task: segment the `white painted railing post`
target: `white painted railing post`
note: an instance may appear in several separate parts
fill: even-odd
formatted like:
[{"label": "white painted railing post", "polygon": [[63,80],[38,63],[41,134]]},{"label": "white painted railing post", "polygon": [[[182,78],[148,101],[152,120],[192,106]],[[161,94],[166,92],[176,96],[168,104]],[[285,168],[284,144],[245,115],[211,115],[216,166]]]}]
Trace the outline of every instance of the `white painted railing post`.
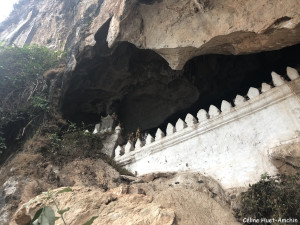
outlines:
[{"label": "white painted railing post", "polygon": [[228,112],[230,112],[232,108],[232,107],[231,103],[230,103],[225,100],[223,100],[221,104],[221,111],[225,113]]},{"label": "white painted railing post", "polygon": [[260,94],[258,89],[256,88],[250,87],[248,91],[247,96],[250,98],[248,99],[252,99],[258,96],[260,95],[258,94]]},{"label": "white painted railing post", "polygon": [[176,126],[176,132],[180,131],[187,127],[186,123],[185,123],[180,117],[177,122],[175,128]]},{"label": "white painted railing post", "polygon": [[283,78],[283,77],[280,76],[280,75],[273,71],[272,73],[271,71],[272,80],[275,87],[277,87],[283,85],[285,82]]},{"label": "white painted railing post", "polygon": [[197,117],[200,124],[208,120],[209,116],[207,112],[205,111],[207,110],[201,109],[200,109],[197,114]]},{"label": "white painted railing post", "polygon": [[220,115],[220,111],[216,106],[212,105],[210,105],[208,115],[209,113],[210,118],[212,118],[216,117]]},{"label": "white painted railing post", "polygon": [[159,127],[158,129],[155,136],[155,141],[162,139],[165,135]]},{"label": "white painted railing post", "polygon": [[197,121],[194,117],[194,116],[189,113],[188,113],[185,119],[185,121],[188,127],[191,127],[195,125],[196,123],[197,125]]},{"label": "white painted railing post", "polygon": [[176,131],[174,126],[170,123],[168,123],[166,131],[166,135],[169,136],[175,133]]},{"label": "white painted railing post", "polygon": [[149,134],[148,133],[146,140],[146,145],[148,145],[152,143],[153,141],[154,143],[154,138]]},{"label": "white painted railing post", "polygon": [[246,100],[243,96],[239,95],[238,94],[234,100],[235,107],[236,106],[238,106],[243,104]]}]

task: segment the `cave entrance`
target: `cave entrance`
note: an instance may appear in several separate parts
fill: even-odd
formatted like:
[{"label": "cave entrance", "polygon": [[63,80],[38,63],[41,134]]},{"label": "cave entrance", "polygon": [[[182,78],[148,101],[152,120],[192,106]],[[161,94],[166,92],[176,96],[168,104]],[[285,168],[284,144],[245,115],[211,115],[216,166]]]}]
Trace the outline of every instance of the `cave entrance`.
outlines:
[{"label": "cave entrance", "polygon": [[[197,112],[201,109],[208,111],[210,105],[214,105],[220,109],[222,100],[225,100],[232,103],[237,94],[244,96],[247,98],[246,95],[250,87],[260,88],[262,83],[264,82],[272,85],[271,71],[275,71],[287,80],[290,80],[286,75],[286,67],[289,66],[294,68],[300,71],[300,57],[299,59],[300,44],[288,47],[279,50],[263,52],[254,54],[240,55],[205,55],[196,57],[188,61],[185,65],[183,71],[183,75],[189,79],[197,88],[199,92],[199,97],[196,102],[192,104],[189,108],[174,114],[169,117],[158,127],[165,128],[169,122],[170,123],[175,124],[179,118],[184,119],[187,113],[191,113],[196,118]],[[151,129],[150,133],[154,133],[157,129]]]},{"label": "cave entrance", "polygon": [[100,117],[115,112],[118,116],[126,133],[135,132],[138,128],[142,131],[154,134],[158,127],[165,129],[168,123],[175,124],[179,117],[184,119],[188,112],[195,116],[199,109],[208,109],[211,104],[219,108],[223,99],[231,103],[236,95],[246,95],[250,87],[260,88],[262,82],[271,83],[270,72],[274,71],[285,76],[287,66],[295,68],[299,71],[300,67],[300,61],[298,55],[300,51],[300,44],[278,50],[245,55],[205,55],[196,57],[188,61],[182,70],[178,71],[172,70],[164,59],[153,51],[137,49],[134,45],[124,42],[118,45],[110,54],[107,48],[103,51],[99,46],[85,53],[89,58],[79,59],[76,68],[73,73],[62,104],[62,110],[66,119],[93,124],[100,122]]}]

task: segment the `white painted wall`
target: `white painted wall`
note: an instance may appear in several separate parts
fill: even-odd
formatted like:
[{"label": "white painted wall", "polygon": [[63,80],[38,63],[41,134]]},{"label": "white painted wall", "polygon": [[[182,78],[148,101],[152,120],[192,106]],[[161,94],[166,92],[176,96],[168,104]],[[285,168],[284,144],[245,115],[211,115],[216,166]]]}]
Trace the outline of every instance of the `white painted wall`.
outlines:
[{"label": "white painted wall", "polygon": [[[285,82],[275,74],[272,74],[273,82],[276,87],[269,90],[264,84],[263,93],[257,96],[258,91],[252,88],[248,95],[251,99],[245,102],[241,101],[235,101],[236,106],[233,108],[228,107],[228,103],[222,105],[223,112],[218,115],[220,113],[213,107],[210,108],[209,113],[210,118],[193,125],[190,116],[185,119],[189,127],[182,129],[186,124],[182,121],[177,122],[176,127],[176,132],[165,137],[159,138],[164,135],[158,129],[156,140],[152,143],[151,137],[148,138],[148,145],[134,149],[130,142],[124,147],[118,147],[116,150],[116,161],[132,172],[141,175],[153,172],[184,171],[196,171],[212,177],[220,182],[224,189],[239,187],[246,187],[250,184],[255,183],[260,179],[260,175],[266,172],[273,176],[277,172],[275,166],[271,163],[271,159],[269,155],[269,149],[283,141],[291,141],[295,140],[299,137],[300,127],[300,77],[290,82]],[[120,153],[125,150],[125,154],[120,156]]]}]

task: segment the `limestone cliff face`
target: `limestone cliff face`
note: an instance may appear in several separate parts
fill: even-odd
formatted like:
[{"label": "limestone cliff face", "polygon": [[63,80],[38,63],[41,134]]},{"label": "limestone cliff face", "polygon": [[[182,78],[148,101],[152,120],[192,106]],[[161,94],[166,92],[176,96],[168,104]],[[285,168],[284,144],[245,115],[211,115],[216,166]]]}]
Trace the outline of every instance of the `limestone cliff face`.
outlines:
[{"label": "limestone cliff face", "polygon": [[[240,55],[275,50],[300,43],[300,1],[286,0],[239,1],[235,0],[189,0],[185,1],[173,0],[75,0],[22,0],[9,18],[0,25],[0,40],[19,45],[35,43],[68,52],[68,68],[63,82],[62,111],[65,116],[73,120],[83,120],[87,118],[94,122],[102,115],[117,112],[127,131],[135,131],[138,127],[143,130],[154,128],[165,122],[170,116],[194,106],[196,102],[206,105],[212,104],[212,100],[237,93],[243,84],[256,80],[252,74],[262,77],[258,68],[262,69],[266,73],[285,59],[288,55],[272,56],[272,64],[268,54],[262,56],[263,60],[255,58],[232,58],[223,58],[219,56],[211,57],[207,54]],[[297,67],[296,60],[289,59],[290,64],[285,65]],[[203,58],[196,58],[204,54]]]},{"label": "limestone cliff face", "polygon": [[243,54],[277,49],[299,43],[300,30],[299,26],[300,18],[300,2],[292,0],[264,0],[259,2],[252,0],[244,2],[235,0],[228,0],[220,2],[219,0],[189,0],[185,1],[173,0],[148,1],[142,0],[87,0],[66,1],[48,0],[22,0],[18,10],[13,12],[8,20],[0,25],[0,39],[20,45],[36,43],[46,45],[55,49],[68,48],[78,45],[80,50],[87,46],[95,46],[94,36],[107,20],[111,19],[106,38],[110,47],[121,41],[127,41],[142,49],[152,49],[165,58],[173,69],[181,69],[188,60],[197,55],[214,53],[223,54]]},{"label": "limestone cliff face", "polygon": [[66,49],[68,51],[76,45],[86,46],[95,44],[94,35],[103,24],[113,15],[121,14],[120,9],[122,1],[108,1],[88,0],[90,1],[78,0],[74,1],[70,0],[61,1],[55,0],[45,0],[41,1],[37,0],[21,0],[18,4],[16,8],[11,14],[9,18],[0,25],[1,39],[11,44],[13,43],[17,45],[31,44],[35,43],[41,45],[47,46],[54,49]]}]

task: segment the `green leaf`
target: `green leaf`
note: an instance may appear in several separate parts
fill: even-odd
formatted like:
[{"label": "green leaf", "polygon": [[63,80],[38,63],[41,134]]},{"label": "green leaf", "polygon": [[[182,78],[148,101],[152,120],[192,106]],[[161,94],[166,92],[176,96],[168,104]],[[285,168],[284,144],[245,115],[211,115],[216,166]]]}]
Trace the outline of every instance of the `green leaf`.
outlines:
[{"label": "green leaf", "polygon": [[62,190],[61,190],[56,193],[56,195],[66,192],[72,192],[74,191],[70,188],[66,188]]},{"label": "green leaf", "polygon": [[31,225],[54,225],[55,223],[55,214],[51,207],[47,206],[45,206],[37,211],[32,221],[31,220]]},{"label": "green leaf", "polygon": [[56,211],[61,215],[70,210],[70,207],[67,208],[62,210]]},{"label": "green leaf", "polygon": [[30,225],[33,225],[33,222],[37,220],[40,216],[43,210],[43,208],[42,208],[38,210],[35,214],[32,220],[31,221]]},{"label": "green leaf", "polygon": [[46,216],[42,214],[41,217],[41,219],[39,223],[37,224],[42,225],[51,225],[49,220]]},{"label": "green leaf", "polygon": [[[45,225],[47,224],[46,222],[48,222],[49,225],[54,225],[55,223],[55,214],[52,208],[48,206],[46,206],[45,205],[44,210],[41,215],[42,215],[42,223],[44,218],[45,221]],[[43,223],[40,225],[44,225]]]},{"label": "green leaf", "polygon": [[90,219],[90,220],[83,224],[84,225],[91,225],[94,221],[94,220],[98,218],[98,216],[95,216]]}]

